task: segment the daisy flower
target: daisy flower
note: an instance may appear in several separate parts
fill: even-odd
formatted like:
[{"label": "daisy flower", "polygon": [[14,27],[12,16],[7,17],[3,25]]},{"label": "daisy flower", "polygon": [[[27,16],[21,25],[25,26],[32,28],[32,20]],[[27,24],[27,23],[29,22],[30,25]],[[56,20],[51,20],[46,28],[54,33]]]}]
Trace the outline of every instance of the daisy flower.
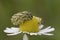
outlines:
[{"label": "daisy flower", "polygon": [[[27,11],[22,12],[22,14],[21,13],[18,13],[12,16],[11,21],[12,21],[13,25],[19,25],[19,27],[11,27],[11,28],[8,28],[8,27],[4,31],[5,33],[7,33],[7,36],[13,36],[13,35],[17,35],[17,34],[24,33],[23,40],[28,40],[27,34],[28,34],[32,36],[32,35],[36,35],[37,36],[37,35],[55,35],[50,33],[51,32],[55,30],[55,28],[51,28],[51,26],[49,26],[46,28],[43,29],[44,26],[43,24],[41,24],[41,18],[35,16],[31,16],[31,14],[28,14],[28,12]],[[29,15],[27,16],[27,15]],[[27,15],[26,14],[27,14]],[[23,16],[22,15],[23,15]],[[22,17],[21,17],[22,16]],[[25,17],[25,18],[24,18]],[[18,21],[17,21],[18,20]]]}]

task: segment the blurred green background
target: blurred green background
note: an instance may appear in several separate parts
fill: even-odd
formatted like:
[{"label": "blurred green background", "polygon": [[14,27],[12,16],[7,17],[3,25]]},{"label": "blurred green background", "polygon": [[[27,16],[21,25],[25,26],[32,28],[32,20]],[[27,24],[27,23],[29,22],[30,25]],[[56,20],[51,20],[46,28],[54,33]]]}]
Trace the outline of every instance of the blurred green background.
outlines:
[{"label": "blurred green background", "polygon": [[49,26],[50,25],[56,29],[53,33],[54,33],[54,36],[43,36],[45,35],[37,36],[32,36],[28,35],[29,39],[32,40],[60,40],[60,0],[0,0],[0,40],[22,40],[23,34],[22,33],[15,36],[6,36],[6,35],[3,31],[6,27],[10,27],[13,26],[11,22],[10,21],[11,16],[16,13],[20,11],[20,12],[23,11],[28,11],[32,12],[33,15],[37,16],[42,18],[42,24],[46,25],[44,26]]}]

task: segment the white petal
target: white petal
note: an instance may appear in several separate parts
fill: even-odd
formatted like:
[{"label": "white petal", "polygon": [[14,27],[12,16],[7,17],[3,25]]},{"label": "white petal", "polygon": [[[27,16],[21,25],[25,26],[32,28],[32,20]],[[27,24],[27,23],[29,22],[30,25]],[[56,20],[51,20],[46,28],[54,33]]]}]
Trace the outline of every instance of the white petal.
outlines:
[{"label": "white petal", "polygon": [[51,32],[55,30],[55,28],[51,28],[51,26],[48,27],[44,29],[41,29],[38,33],[38,35],[52,35],[54,34],[49,34],[49,32]]},{"label": "white petal", "polygon": [[26,34],[24,34],[23,39],[24,40],[28,40],[28,38]]},{"label": "white petal", "polygon": [[18,33],[14,33],[10,34],[7,34],[7,36],[10,36],[20,34]]},{"label": "white petal", "polygon": [[51,32],[55,30],[54,28],[51,28],[45,31],[46,32]]},{"label": "white petal", "polygon": [[13,27],[9,28],[7,28],[3,31],[6,33],[14,33],[19,32],[19,28]]},{"label": "white petal", "polygon": [[41,30],[42,31],[43,31],[47,30],[51,28],[51,26],[50,26],[46,28]]},{"label": "white petal", "polygon": [[39,35],[36,33],[30,33],[30,35]]},{"label": "white petal", "polygon": [[23,32],[24,33],[30,34],[28,33],[30,32],[25,32],[27,31]]},{"label": "white petal", "polygon": [[3,31],[8,34],[7,35],[7,36],[16,35],[22,32],[19,31],[19,28],[13,27],[9,28],[7,28]]},{"label": "white petal", "polygon": [[41,29],[45,26],[43,25],[41,25],[40,24],[39,29]]},{"label": "white petal", "polygon": [[55,34],[46,33],[44,34],[42,35],[53,35]]},{"label": "white petal", "polygon": [[55,30],[54,28],[46,29],[48,28],[44,29],[43,29],[39,31],[44,33],[47,32],[51,32]]},{"label": "white petal", "polygon": [[16,32],[14,33],[19,32],[19,28],[13,27],[11,27],[11,31],[12,30]]},{"label": "white petal", "polygon": [[53,35],[55,34],[46,33],[38,32],[38,35]]},{"label": "white petal", "polygon": [[4,32],[7,33],[14,33],[14,31],[9,28],[10,29],[5,29]]}]

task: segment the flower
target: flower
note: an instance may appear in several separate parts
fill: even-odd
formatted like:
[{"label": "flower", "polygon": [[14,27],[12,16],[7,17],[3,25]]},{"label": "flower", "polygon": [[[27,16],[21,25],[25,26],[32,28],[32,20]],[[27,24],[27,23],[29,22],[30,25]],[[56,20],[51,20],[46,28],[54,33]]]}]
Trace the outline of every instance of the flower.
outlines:
[{"label": "flower", "polygon": [[[27,34],[34,35],[54,35],[49,33],[50,32],[51,32],[55,30],[55,28],[51,28],[51,26],[48,27],[44,29],[41,29],[45,26],[44,25],[40,25],[39,27],[39,31],[35,33],[30,32],[32,33],[27,32],[22,32],[24,33],[27,33],[23,35],[23,40],[28,40],[28,39],[27,35],[26,34]],[[3,31],[8,34],[6,35],[9,36],[16,35],[20,33],[23,31],[18,30],[20,29],[16,27],[14,27],[8,28],[8,27]]]},{"label": "flower", "polygon": [[[54,35],[49,33],[50,32],[51,32],[55,30],[55,28],[51,28],[51,26],[48,27],[44,29],[42,29],[44,25],[40,25],[39,27],[39,31],[35,33],[30,32],[32,33],[27,32],[23,32],[24,33],[26,33],[32,35]],[[22,33],[22,31],[19,30],[19,28],[13,27],[9,28],[7,27],[4,31],[5,33],[9,33],[7,35],[9,36],[14,35],[18,35],[16,34]]]},{"label": "flower", "polygon": [[27,34],[32,35],[54,35],[49,32],[51,32],[55,30],[55,28],[51,28],[51,26],[47,26],[49,27],[43,29],[44,25],[41,24],[41,21],[42,19],[38,17],[34,16],[33,16],[28,12],[25,11],[21,13],[18,13],[12,16],[11,21],[13,24],[14,25],[19,25],[19,27],[14,27],[8,28],[8,27],[3,31],[8,34],[7,35],[7,36],[18,35],[16,34],[24,33],[23,40],[28,40]]}]

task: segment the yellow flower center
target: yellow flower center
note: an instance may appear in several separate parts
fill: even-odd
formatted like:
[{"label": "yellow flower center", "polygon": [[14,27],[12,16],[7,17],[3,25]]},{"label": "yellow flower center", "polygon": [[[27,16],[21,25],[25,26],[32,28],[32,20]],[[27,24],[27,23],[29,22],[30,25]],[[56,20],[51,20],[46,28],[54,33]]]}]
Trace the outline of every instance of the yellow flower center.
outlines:
[{"label": "yellow flower center", "polygon": [[24,23],[19,25],[20,29],[20,31],[25,32],[38,32],[39,31],[38,26],[39,26],[37,18],[34,16],[33,16],[32,20],[24,22]]}]

